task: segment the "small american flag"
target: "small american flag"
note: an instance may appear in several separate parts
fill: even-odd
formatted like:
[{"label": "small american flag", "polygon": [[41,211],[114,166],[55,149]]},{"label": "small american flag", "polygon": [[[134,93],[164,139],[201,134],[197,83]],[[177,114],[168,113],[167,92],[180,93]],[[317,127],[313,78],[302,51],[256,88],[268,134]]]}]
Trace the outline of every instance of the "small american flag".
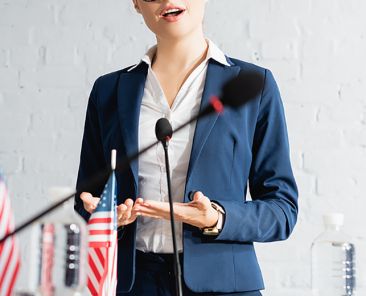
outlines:
[{"label": "small american flag", "polygon": [[88,222],[89,243],[88,262],[88,280],[87,285],[91,295],[106,296],[111,296],[116,294],[117,278],[117,219],[116,207],[117,205],[116,194],[116,180],[114,171],[109,178],[96,209],[92,214]]},{"label": "small american flag", "polygon": [[[5,296],[12,295],[13,288],[19,271],[20,265],[20,255],[18,245],[16,238],[14,236],[7,238],[7,240],[0,244],[0,296]],[[1,237],[14,230],[14,222],[9,199],[6,187],[3,179],[0,174],[0,237]]]}]

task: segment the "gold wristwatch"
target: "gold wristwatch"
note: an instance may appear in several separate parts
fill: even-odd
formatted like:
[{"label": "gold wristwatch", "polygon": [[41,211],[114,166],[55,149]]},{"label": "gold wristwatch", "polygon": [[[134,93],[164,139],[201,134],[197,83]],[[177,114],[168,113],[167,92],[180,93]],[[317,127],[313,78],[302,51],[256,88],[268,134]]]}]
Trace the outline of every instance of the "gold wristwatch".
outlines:
[{"label": "gold wristwatch", "polygon": [[217,236],[221,231],[222,230],[224,221],[225,213],[224,209],[219,205],[217,203],[211,202],[211,206],[218,212],[218,220],[216,224],[212,227],[203,228],[203,234],[209,236]]}]

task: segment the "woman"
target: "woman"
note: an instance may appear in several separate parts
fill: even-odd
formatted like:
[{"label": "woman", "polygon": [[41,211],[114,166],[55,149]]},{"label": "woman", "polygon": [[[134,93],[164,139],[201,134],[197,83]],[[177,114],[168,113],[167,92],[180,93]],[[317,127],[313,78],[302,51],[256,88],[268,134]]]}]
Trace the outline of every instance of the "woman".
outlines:
[{"label": "woman", "polygon": [[[192,117],[207,104],[210,96],[219,94],[225,82],[243,72],[255,72],[263,77],[263,89],[255,98],[237,110],[226,110],[222,116],[212,116],[199,120],[180,133],[175,133],[168,147],[171,159],[172,185],[175,217],[177,221],[177,241],[182,260],[184,295],[261,295],[260,291],[264,287],[252,242],[266,242],[287,239],[297,220],[297,189],[291,168],[285,117],[278,89],[270,71],[242,61],[225,56],[211,41],[205,39],[202,25],[206,0],[132,0],[136,11],[141,14],[150,30],[156,35],[157,45],[149,50],[138,64],[101,77],[95,82],[88,105],[78,179],[78,185],[108,165],[111,150],[116,148],[121,159],[155,140],[154,126],[158,118],[167,117],[174,128]],[[118,247],[118,295],[174,295],[174,281],[172,277],[172,250],[162,145],[158,145],[125,170],[117,173],[119,226],[124,226]],[[95,208],[103,188],[96,188],[76,196],[75,208],[86,220]],[[245,201],[248,183],[252,201]],[[195,191],[192,202],[188,196]]]}]

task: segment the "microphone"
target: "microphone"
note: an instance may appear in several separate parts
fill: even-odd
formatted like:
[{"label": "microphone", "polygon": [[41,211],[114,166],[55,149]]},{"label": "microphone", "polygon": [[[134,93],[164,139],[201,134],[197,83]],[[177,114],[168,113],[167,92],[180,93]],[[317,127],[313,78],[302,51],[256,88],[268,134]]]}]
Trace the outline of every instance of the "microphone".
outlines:
[{"label": "microphone", "polygon": [[156,137],[160,142],[169,142],[169,141],[172,137],[173,131],[172,127],[169,121],[165,118],[160,118],[157,122],[155,127],[155,131]]},{"label": "microphone", "polygon": [[237,76],[230,80],[225,83],[222,89],[222,93],[220,97],[212,96],[210,100],[208,105],[199,112],[199,114],[194,117],[174,130],[176,132],[195,121],[210,114],[215,113],[221,114],[224,110],[224,106],[227,106],[236,109],[253,99],[260,93],[263,88],[264,79],[263,76],[258,73],[252,71],[246,73],[241,70]]},{"label": "microphone", "polygon": [[245,73],[241,70],[238,75],[224,84],[220,98],[216,96],[211,97],[210,104],[203,109],[194,120],[196,120],[202,117],[210,114],[215,112],[218,113],[222,113],[224,109],[224,105],[233,108],[238,108],[257,96],[263,88],[264,79],[259,73],[253,72],[249,72]]},{"label": "microphone", "polygon": [[264,80],[263,76],[256,72],[251,72],[245,73],[241,70],[239,74],[236,78],[230,80],[223,85],[221,100],[224,105],[235,108],[239,107],[255,97],[258,93],[259,94],[263,87]]},{"label": "microphone", "polygon": [[[253,71],[245,73],[241,70],[238,75],[224,84],[222,91],[221,98],[214,96],[210,99],[210,104],[206,107],[196,116],[187,122],[186,122],[173,131],[176,132],[182,129],[186,126],[195,121],[214,112],[218,113],[222,113],[225,106],[237,108],[243,105],[257,96],[263,88],[264,79],[262,75]],[[85,191],[89,191],[91,187],[98,187],[107,180],[109,175],[112,171],[110,165],[97,173],[87,181],[79,185],[76,191],[58,201],[35,215],[18,226],[12,231],[0,238],[0,245],[8,238],[26,228],[39,219],[58,208],[65,202],[77,194]],[[156,145],[158,143],[156,142],[131,155],[129,155],[124,159],[117,162],[116,171],[121,171],[127,168],[130,163],[138,158],[142,154]]]},{"label": "microphone", "polygon": [[172,196],[171,187],[170,168],[168,152],[168,143],[172,137],[173,131],[172,127],[169,121],[165,118],[160,118],[157,122],[155,127],[155,131],[156,137],[162,144],[164,148],[167,181],[168,193],[170,212],[170,217],[172,237],[173,242],[174,260],[174,270],[176,282],[176,296],[182,296],[183,294],[182,290],[181,271],[178,252],[177,248],[175,224],[174,213]]}]

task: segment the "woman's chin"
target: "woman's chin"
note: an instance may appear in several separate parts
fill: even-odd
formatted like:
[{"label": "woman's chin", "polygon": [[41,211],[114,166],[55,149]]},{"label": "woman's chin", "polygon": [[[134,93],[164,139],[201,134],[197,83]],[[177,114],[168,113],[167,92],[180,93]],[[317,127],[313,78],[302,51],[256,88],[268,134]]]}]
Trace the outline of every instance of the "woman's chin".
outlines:
[{"label": "woman's chin", "polygon": [[180,40],[196,34],[197,27],[193,28],[189,27],[186,25],[178,25],[176,26],[172,26],[168,27],[160,28],[154,32],[153,30],[153,32],[157,37],[160,40]]}]

